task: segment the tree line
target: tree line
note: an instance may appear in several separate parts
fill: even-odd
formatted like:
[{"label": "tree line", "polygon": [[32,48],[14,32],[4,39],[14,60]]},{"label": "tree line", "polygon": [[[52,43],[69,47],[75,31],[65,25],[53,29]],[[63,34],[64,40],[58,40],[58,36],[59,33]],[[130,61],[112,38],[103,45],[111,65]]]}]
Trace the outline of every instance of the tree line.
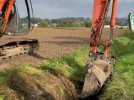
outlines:
[{"label": "tree line", "polygon": [[91,20],[88,18],[81,18],[83,17],[75,18],[71,17],[69,18],[65,18],[51,19],[46,19],[36,18],[32,18],[32,23],[40,25],[38,26],[40,27],[91,27]]},{"label": "tree line", "polygon": [[[79,18],[70,17],[66,17],[68,18],[64,18],[50,19],[35,18],[32,18],[31,20],[33,24],[38,24],[39,27],[91,27],[91,19],[89,18],[77,17]],[[117,18],[116,24],[121,26],[125,26],[128,25],[128,21],[127,18]],[[105,18],[105,25],[108,25],[110,21],[110,17],[106,17],[108,18]],[[22,18],[21,21],[25,23],[27,19],[28,18]]]}]

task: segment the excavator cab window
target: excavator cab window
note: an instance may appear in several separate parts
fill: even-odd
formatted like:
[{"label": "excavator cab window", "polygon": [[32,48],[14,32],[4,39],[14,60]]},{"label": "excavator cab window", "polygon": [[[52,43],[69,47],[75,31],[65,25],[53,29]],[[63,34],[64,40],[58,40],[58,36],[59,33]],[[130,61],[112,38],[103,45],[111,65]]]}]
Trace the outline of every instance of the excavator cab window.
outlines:
[{"label": "excavator cab window", "polygon": [[32,28],[32,24],[31,19],[33,14],[31,13],[33,13],[31,1],[29,0],[16,0],[16,2],[15,2],[13,10],[12,10],[10,23],[8,29],[8,33],[15,35],[21,35],[29,33]]}]

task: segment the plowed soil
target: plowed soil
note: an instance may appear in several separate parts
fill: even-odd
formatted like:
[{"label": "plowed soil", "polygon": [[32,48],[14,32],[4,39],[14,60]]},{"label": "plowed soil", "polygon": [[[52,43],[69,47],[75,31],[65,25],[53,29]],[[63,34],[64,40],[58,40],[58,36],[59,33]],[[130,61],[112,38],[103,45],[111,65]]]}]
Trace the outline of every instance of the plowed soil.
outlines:
[{"label": "plowed soil", "polygon": [[[6,68],[5,66],[23,64],[37,64],[41,63],[42,59],[47,59],[60,57],[66,54],[70,53],[79,48],[80,48],[85,45],[88,45],[90,29],[86,28],[74,29],[62,29],[44,28],[35,28],[30,34],[22,36],[16,36],[15,38],[33,38],[38,39],[40,43],[40,47],[36,54],[33,56],[29,56],[25,55],[17,57],[14,57],[10,59],[2,61],[0,61],[0,66],[4,66],[5,69]],[[7,39],[5,40],[5,37],[2,37],[3,40],[2,41],[6,41]],[[14,38],[15,37],[11,36],[10,38]],[[4,62],[4,65],[3,64]]]},{"label": "plowed soil", "polygon": [[[16,38],[14,39],[23,38],[31,38],[38,39],[40,44],[40,48],[39,49],[34,56],[30,56],[26,55],[14,57],[7,60],[0,61],[0,66],[4,66],[2,67],[0,67],[1,69],[4,68],[8,68],[7,66],[11,65],[14,66],[20,64],[31,64],[35,66],[36,65],[40,64],[43,59],[51,59],[59,57],[61,57],[65,54],[71,53],[72,52],[84,46],[84,45],[87,46],[89,45],[90,29],[88,28],[57,28],[59,29],[53,28],[35,28],[31,33],[27,35],[17,36],[6,36],[1,38],[0,41],[5,41],[9,40],[6,38]],[[116,30],[115,35],[115,36],[119,35],[123,33],[123,30]],[[107,36],[108,31],[106,31],[102,33],[105,33],[103,37]]]},{"label": "plowed soil", "polygon": [[38,28],[33,31],[34,34],[30,34],[33,36],[31,37],[35,37],[39,40],[40,44],[40,48],[38,53],[43,57],[46,58],[51,58],[60,57],[64,55],[65,53],[69,53],[75,50],[76,49],[80,48],[81,46],[89,44],[88,43],[88,35],[90,31],[90,30],[85,28],[81,29],[54,29],[48,28],[42,29],[44,28]]}]

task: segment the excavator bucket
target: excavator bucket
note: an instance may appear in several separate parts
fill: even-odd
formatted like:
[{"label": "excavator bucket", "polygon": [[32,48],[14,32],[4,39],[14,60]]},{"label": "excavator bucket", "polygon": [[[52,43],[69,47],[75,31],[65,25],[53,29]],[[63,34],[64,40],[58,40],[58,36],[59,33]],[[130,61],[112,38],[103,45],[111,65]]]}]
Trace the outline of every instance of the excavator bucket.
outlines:
[{"label": "excavator bucket", "polygon": [[102,59],[102,57],[101,57],[102,55],[97,55],[100,57],[96,57],[98,58],[93,62],[90,60],[87,65],[86,67],[87,71],[85,77],[85,79],[83,89],[81,94],[81,98],[84,98],[97,94],[101,88],[102,88],[105,83],[110,77],[112,74],[113,61],[110,59]]}]

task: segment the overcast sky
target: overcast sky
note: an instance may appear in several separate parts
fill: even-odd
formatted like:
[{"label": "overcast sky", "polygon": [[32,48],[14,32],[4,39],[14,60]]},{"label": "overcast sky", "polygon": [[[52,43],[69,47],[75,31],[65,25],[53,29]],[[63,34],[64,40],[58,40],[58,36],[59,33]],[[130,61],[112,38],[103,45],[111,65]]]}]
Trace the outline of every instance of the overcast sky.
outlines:
[{"label": "overcast sky", "polygon": [[[92,9],[92,1],[94,0],[32,0],[34,11],[34,16],[38,17],[47,18],[51,18],[68,17],[91,17]],[[129,12],[134,12],[134,0],[119,0],[118,13],[118,17],[125,17],[127,16]],[[22,12],[22,8],[24,8],[22,2],[24,2],[24,0],[18,0],[18,3],[17,3],[20,10],[23,15],[24,13],[24,9]]]}]

